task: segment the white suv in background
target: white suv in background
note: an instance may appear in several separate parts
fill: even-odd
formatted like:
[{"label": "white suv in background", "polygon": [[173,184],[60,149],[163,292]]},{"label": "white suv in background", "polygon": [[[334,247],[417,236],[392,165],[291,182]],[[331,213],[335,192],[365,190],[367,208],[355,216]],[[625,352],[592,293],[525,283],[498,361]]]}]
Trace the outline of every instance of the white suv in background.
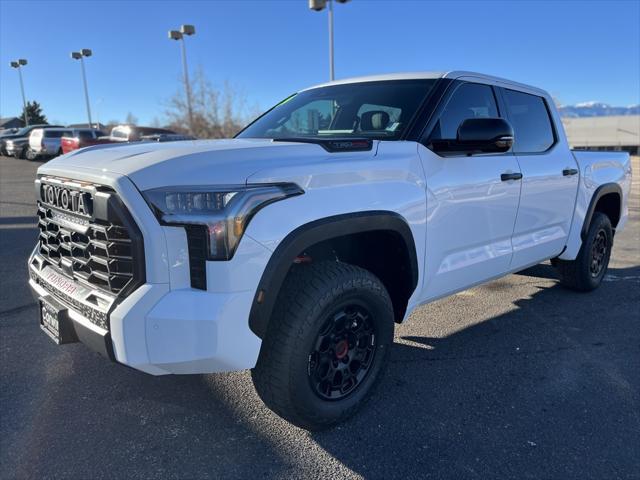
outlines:
[{"label": "white suv in background", "polygon": [[52,157],[62,154],[61,139],[64,136],[70,136],[74,133],[72,129],[58,128],[37,128],[32,131],[29,137],[29,147],[27,153],[27,159],[32,160],[45,156]]}]

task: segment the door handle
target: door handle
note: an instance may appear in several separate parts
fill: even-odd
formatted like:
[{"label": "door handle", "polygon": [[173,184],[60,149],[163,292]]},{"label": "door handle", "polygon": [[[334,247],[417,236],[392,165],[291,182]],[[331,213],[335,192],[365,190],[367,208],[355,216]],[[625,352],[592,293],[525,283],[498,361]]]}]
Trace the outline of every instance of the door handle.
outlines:
[{"label": "door handle", "polygon": [[522,179],[523,176],[522,173],[504,173],[502,174],[501,175],[501,181],[518,180]]},{"label": "door handle", "polygon": [[565,176],[572,176],[578,174],[578,170],[576,169],[567,168],[562,171],[564,177]]}]

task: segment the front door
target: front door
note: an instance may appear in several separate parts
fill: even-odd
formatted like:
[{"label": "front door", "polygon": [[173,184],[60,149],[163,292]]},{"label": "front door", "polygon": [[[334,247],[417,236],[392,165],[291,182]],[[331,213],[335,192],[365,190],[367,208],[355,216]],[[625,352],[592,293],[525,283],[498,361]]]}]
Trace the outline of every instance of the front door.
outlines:
[{"label": "front door", "polygon": [[512,153],[447,156],[438,155],[428,148],[431,140],[456,139],[458,126],[467,118],[500,117],[493,87],[489,85],[465,82],[460,82],[444,104],[433,127],[423,143],[427,146],[419,145],[419,153],[424,166],[427,182],[427,221],[425,275],[421,301],[425,301],[449,294],[503,274],[509,271],[513,252],[511,240],[518,210],[521,182],[517,177],[521,174],[517,158]]}]

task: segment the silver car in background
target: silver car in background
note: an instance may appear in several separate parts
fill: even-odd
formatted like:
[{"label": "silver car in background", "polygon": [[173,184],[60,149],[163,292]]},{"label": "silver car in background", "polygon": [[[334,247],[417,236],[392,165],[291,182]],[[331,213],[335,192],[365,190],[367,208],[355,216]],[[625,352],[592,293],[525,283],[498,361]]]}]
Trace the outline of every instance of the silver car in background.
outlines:
[{"label": "silver car in background", "polygon": [[32,131],[29,137],[29,147],[27,153],[27,159],[32,160],[41,157],[52,157],[62,154],[61,139],[64,136],[71,136],[73,133],[73,129],[63,128],[37,128]]}]

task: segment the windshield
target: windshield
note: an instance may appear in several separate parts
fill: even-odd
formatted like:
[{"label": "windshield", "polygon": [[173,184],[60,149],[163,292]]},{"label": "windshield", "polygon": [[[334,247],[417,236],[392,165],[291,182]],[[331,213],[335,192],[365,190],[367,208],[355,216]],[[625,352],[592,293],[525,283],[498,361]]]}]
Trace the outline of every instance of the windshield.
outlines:
[{"label": "windshield", "polygon": [[303,91],[288,98],[259,118],[239,134],[238,138],[333,138],[363,137],[384,140],[398,140],[437,80],[431,79],[420,79],[357,83],[328,86]]}]

